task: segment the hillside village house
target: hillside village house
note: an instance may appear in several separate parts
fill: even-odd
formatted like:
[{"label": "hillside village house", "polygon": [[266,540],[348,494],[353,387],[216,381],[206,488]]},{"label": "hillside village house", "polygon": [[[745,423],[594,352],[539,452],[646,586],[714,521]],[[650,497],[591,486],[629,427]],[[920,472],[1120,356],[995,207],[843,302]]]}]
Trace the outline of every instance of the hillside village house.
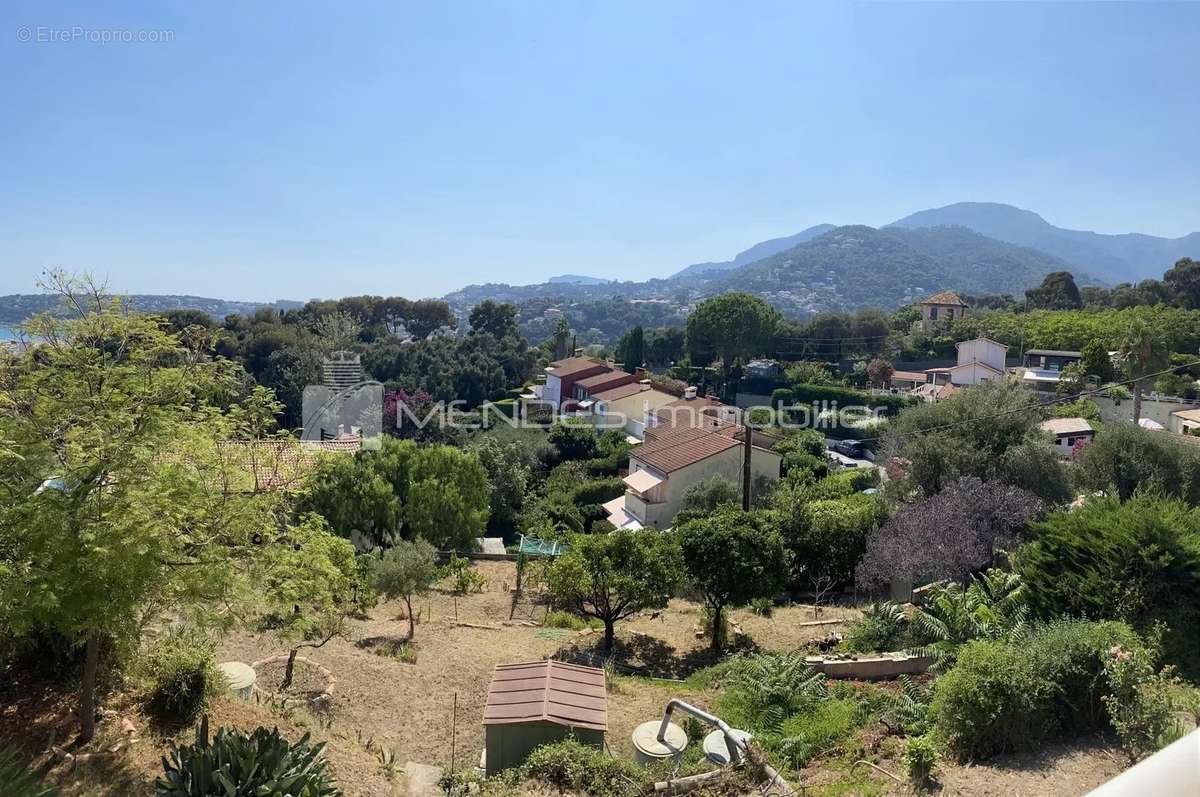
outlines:
[{"label": "hillside village house", "polygon": [[[684,494],[692,485],[714,476],[720,476],[737,484],[741,484],[746,428],[732,421],[729,414],[734,410],[712,399],[695,397],[695,388],[689,388],[689,396],[660,408],[651,418],[645,430],[646,441],[630,453],[629,473],[624,479],[627,488],[625,494],[604,505],[609,521],[619,528],[668,528],[681,507]],[[775,482],[780,476],[781,456],[770,449],[771,438],[753,433],[751,464],[752,478],[764,477]]]},{"label": "hillside village house", "polygon": [[591,393],[578,405],[577,414],[586,415],[600,430],[621,429],[629,436],[639,441],[644,438],[644,430],[647,420],[662,407],[678,400],[676,396],[652,388],[648,380],[643,379],[613,387],[608,387],[597,393]]},{"label": "hillside village house", "polygon": [[965,317],[967,305],[957,294],[951,291],[943,291],[933,295],[918,303],[922,316],[921,324],[923,332],[930,333],[937,329],[948,325],[951,321]]},{"label": "hillside village house", "polygon": [[1060,382],[1062,369],[1081,360],[1082,355],[1079,351],[1032,349],[1025,353],[1023,361],[1024,371],[1021,377],[1023,386],[1040,393],[1055,393]]},{"label": "hillside village house", "polygon": [[1068,457],[1073,456],[1078,449],[1092,442],[1095,432],[1088,420],[1079,417],[1049,419],[1040,424],[1041,429],[1053,435],[1055,439],[1055,450],[1061,456]]}]

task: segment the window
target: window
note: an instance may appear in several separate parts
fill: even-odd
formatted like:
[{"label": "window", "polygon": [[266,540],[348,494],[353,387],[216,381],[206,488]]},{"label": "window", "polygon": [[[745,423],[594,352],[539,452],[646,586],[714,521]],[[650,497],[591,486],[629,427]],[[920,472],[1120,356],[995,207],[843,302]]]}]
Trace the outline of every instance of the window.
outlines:
[{"label": "window", "polygon": [[1065,442],[1068,447],[1074,447],[1076,440],[1074,437],[1067,437]]},{"label": "window", "polygon": [[930,320],[938,320],[938,309],[936,306],[930,308]]}]

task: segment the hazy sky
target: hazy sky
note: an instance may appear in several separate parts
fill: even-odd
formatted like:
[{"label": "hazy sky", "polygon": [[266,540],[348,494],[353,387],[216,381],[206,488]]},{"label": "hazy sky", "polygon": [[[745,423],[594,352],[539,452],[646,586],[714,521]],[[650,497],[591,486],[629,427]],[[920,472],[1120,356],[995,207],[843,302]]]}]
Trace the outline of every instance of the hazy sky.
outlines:
[{"label": "hazy sky", "polygon": [[[666,275],[692,262],[727,258],[753,243],[822,222],[883,224],[915,210],[966,200],[1007,202],[1036,211],[1060,226],[1176,236],[1200,229],[1200,4],[835,4],[743,2],[300,2],[6,3],[0,14],[0,293],[30,291],[46,266],[94,271],[119,290],[263,299],[372,294],[439,295],[472,281],[534,282],[565,272],[634,280]],[[116,29],[169,41],[96,43],[85,39]]]}]

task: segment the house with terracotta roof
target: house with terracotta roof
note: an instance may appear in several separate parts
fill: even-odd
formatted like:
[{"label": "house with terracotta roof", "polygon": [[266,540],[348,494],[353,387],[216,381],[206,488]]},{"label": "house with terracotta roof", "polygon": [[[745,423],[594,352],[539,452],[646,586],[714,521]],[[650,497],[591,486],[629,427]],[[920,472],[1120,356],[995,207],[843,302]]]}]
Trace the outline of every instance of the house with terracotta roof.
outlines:
[{"label": "house with terracotta roof", "polygon": [[[684,494],[692,485],[714,476],[720,476],[737,484],[741,484],[746,427],[727,419],[716,407],[722,407],[735,413],[734,409],[708,399],[683,399],[695,406],[696,412],[685,412],[687,405],[664,406],[655,414],[656,424],[646,426],[644,443],[630,453],[629,473],[624,479],[627,488],[625,494],[605,504],[609,521],[619,528],[668,528],[681,507]],[[782,457],[771,449],[773,438],[751,431],[751,470],[753,478],[764,477],[772,481],[779,480]]]},{"label": "house with terracotta roof", "polygon": [[678,397],[653,388],[648,380],[644,379],[592,393],[577,406],[577,414],[586,414],[600,430],[617,429],[639,441],[643,439],[648,417],[652,418],[660,408],[676,401]]},{"label": "house with terracotta roof", "polygon": [[966,303],[955,293],[951,291],[941,291],[917,303],[921,309],[922,317],[921,324],[924,332],[930,333],[941,327],[948,326],[951,321],[965,317],[967,309]]},{"label": "house with terracotta roof", "polygon": [[546,382],[540,388],[538,395],[541,400],[552,403],[556,409],[561,407],[563,402],[573,398],[575,383],[594,376],[611,372],[615,369],[604,361],[597,358],[574,356],[552,362],[545,368]]}]

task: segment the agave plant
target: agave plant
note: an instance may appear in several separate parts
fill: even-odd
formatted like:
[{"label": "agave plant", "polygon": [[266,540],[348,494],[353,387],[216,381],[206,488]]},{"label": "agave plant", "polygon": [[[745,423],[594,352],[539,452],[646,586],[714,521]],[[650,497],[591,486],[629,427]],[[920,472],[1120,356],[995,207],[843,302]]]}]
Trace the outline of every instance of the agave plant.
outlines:
[{"label": "agave plant", "polygon": [[958,648],[971,640],[982,638],[997,639],[1018,636],[1027,628],[1029,612],[1020,578],[1015,574],[994,568],[982,574],[973,575],[965,589],[961,584],[952,583],[935,588],[925,605],[914,612],[911,621],[917,636],[928,642],[918,651],[935,657],[937,668],[943,668],[952,663]]},{"label": "agave plant", "polygon": [[0,793],[7,797],[55,797],[59,793],[52,788],[42,785],[35,776],[26,769],[12,750],[0,747]]},{"label": "agave plant", "polygon": [[292,797],[341,797],[342,793],[326,770],[327,763],[323,755],[324,743],[310,745],[308,733],[294,744],[283,738],[276,729],[257,728],[248,735],[238,729],[220,728],[210,743],[207,716],[198,726],[196,742],[192,745],[174,746],[169,757],[162,760],[165,775],[155,781],[155,797],[256,797],[260,795],[288,795]]}]

